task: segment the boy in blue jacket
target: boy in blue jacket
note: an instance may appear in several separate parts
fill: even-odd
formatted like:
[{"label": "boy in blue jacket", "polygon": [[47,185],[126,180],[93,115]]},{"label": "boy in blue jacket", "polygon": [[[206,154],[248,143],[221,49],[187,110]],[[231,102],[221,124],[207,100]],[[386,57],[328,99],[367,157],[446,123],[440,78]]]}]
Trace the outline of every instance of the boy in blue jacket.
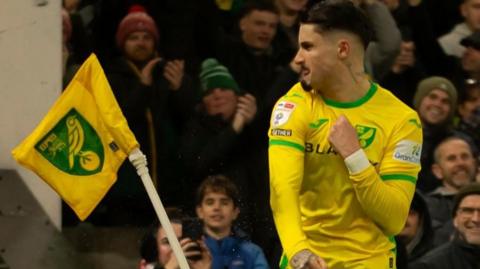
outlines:
[{"label": "boy in blue jacket", "polygon": [[205,237],[205,242],[210,251],[213,258],[212,269],[260,269],[269,268],[267,261],[261,248],[248,240],[247,235],[239,229],[233,229],[233,223],[240,213],[238,205],[238,190],[232,181],[228,178],[222,175],[214,175],[206,178],[199,187],[197,191],[196,202],[196,212],[198,217],[202,220]]}]

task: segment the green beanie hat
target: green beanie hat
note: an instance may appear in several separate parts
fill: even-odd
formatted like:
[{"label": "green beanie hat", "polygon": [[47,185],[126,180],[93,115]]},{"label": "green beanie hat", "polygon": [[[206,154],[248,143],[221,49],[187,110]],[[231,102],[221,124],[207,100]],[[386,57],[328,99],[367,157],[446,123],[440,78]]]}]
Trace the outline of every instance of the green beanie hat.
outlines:
[{"label": "green beanie hat", "polygon": [[202,90],[203,95],[207,93],[210,90],[216,88],[228,89],[232,90],[237,93],[241,92],[238,85],[226,67],[222,65],[215,59],[210,58],[203,61],[201,65],[201,69],[199,77],[200,79]]},{"label": "green beanie hat", "polygon": [[436,76],[432,76],[424,79],[420,81],[417,87],[417,90],[414,97],[413,104],[414,107],[417,111],[424,97],[428,95],[432,90],[437,89],[446,92],[449,97],[449,100],[451,108],[447,120],[450,121],[453,117],[456,110],[457,102],[457,92],[456,88],[451,81],[443,77]]}]

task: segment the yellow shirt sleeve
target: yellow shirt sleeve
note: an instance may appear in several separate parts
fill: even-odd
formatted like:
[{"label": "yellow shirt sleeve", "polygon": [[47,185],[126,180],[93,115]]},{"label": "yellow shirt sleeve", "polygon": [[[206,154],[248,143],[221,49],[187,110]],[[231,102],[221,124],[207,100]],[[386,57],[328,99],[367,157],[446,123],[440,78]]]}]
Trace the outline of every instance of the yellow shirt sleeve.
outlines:
[{"label": "yellow shirt sleeve", "polygon": [[306,131],[306,127],[308,114],[307,110],[305,93],[291,96],[292,89],[287,96],[280,99],[277,103],[272,113],[271,124],[269,132],[269,158],[270,180],[270,202],[277,230],[284,250],[289,259],[298,251],[309,248],[305,234],[302,229],[299,199],[299,194],[302,184],[304,169],[304,150]]},{"label": "yellow shirt sleeve", "polygon": [[365,211],[384,232],[387,235],[393,235],[397,234],[402,230],[408,214],[410,205],[414,192],[418,173],[420,170],[420,160],[422,140],[422,131],[419,118],[413,111],[396,126],[387,145],[385,153],[379,167],[379,174],[372,165],[359,173],[350,175],[355,191],[357,198]]}]

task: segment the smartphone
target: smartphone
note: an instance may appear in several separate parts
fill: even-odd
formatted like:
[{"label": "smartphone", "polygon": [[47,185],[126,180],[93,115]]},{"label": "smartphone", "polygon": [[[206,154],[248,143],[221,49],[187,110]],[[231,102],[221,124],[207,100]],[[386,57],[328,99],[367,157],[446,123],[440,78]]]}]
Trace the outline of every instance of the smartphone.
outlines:
[{"label": "smartphone", "polygon": [[185,218],[182,222],[182,237],[187,238],[189,238],[194,241],[197,241],[201,239],[203,234],[203,225],[201,221],[197,218]]},{"label": "smartphone", "polygon": [[[187,251],[196,251],[201,252],[201,249],[199,245],[195,241],[201,240],[203,233],[203,225],[199,219],[197,218],[187,218],[182,220],[182,237],[185,238],[189,238],[193,241],[195,242],[195,246],[193,246],[187,249]],[[187,255],[186,258],[192,260],[200,260],[202,257],[201,253],[200,255]]]}]

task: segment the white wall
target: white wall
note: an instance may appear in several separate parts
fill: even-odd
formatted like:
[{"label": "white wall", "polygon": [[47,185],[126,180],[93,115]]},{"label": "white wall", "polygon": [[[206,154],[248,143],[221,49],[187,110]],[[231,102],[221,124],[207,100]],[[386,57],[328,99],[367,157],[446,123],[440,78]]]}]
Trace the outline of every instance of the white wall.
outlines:
[{"label": "white wall", "polygon": [[58,195],[46,184],[32,172],[16,164],[11,155],[11,150],[35,128],[59,94],[61,90],[61,33],[60,0],[0,0],[0,152],[0,169],[16,169],[56,226],[61,227],[61,204]]}]

